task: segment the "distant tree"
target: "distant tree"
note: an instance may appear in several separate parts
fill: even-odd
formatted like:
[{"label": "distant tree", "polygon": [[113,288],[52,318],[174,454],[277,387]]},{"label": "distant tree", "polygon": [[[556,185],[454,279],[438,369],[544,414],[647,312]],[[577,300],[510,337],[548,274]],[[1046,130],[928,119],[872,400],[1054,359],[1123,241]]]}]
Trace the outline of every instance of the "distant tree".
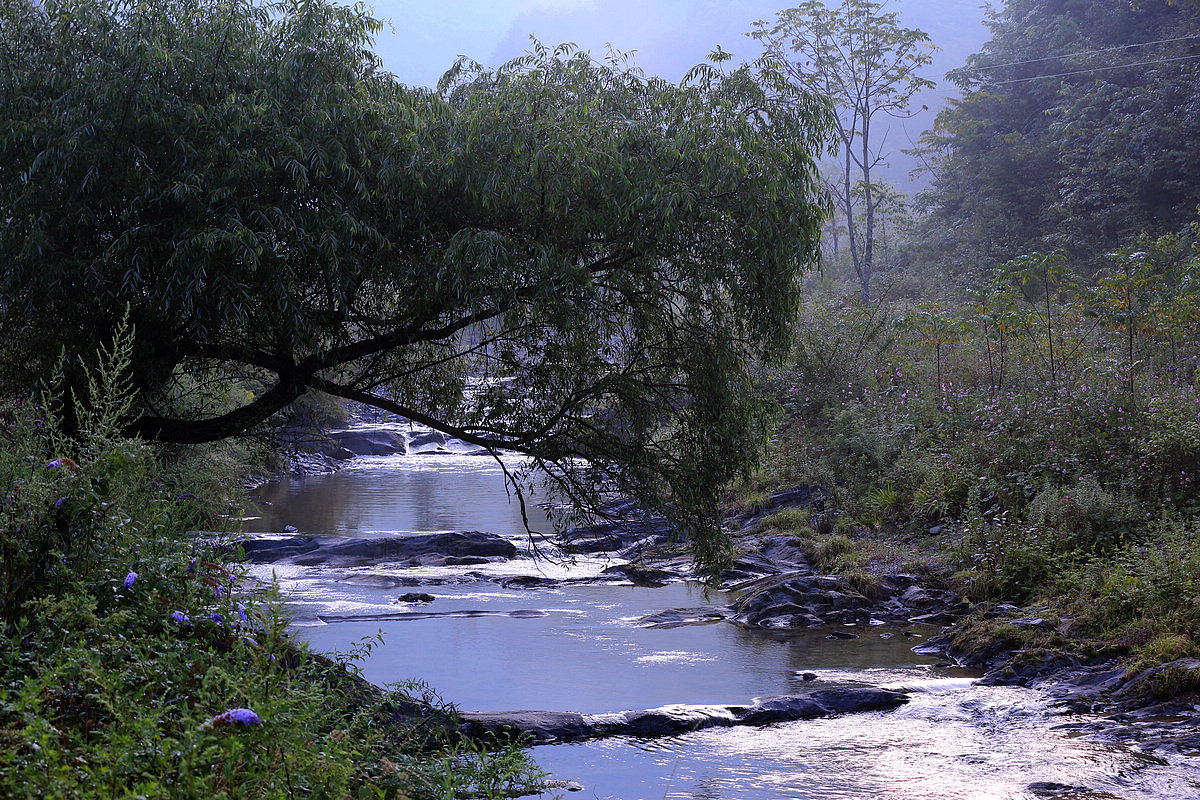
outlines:
[{"label": "distant tree", "polygon": [[840,144],[840,175],[827,182],[845,218],[849,251],[864,302],[868,302],[874,265],[875,229],[881,201],[891,202],[879,194],[871,172],[886,158],[885,129],[881,135],[875,124],[879,116],[905,117],[911,114],[910,105],[915,94],[935,84],[917,73],[931,62],[935,47],[924,31],[902,27],[897,12],[884,12],[886,4],[864,0],[841,0],[834,8],[813,0],[778,13],[774,22],[758,21],[750,35],[764,44],[768,52],[781,59],[791,80],[805,91],[829,98],[835,107],[837,133]]},{"label": "distant tree", "polygon": [[[312,390],[377,406],[491,450],[520,450],[583,509],[610,491],[632,493],[695,536],[700,560],[712,565],[722,553],[715,509],[720,486],[751,463],[766,420],[745,365],[785,354],[802,273],[815,262],[827,209],[814,158],[832,134],[826,109],[763,64],[726,71],[701,65],[677,86],[566,48],[534,51],[493,71],[463,61],[435,92],[400,85],[369,48],[378,23],[360,9],[320,0],[9,0],[0,7],[0,328],[9,387],[52,374],[51,362],[65,350],[64,389],[88,405],[85,363],[112,334],[127,307],[134,334],[130,376],[137,398],[127,432],[166,442],[205,442],[251,430]],[[193,399],[218,396],[219,408]]]}]

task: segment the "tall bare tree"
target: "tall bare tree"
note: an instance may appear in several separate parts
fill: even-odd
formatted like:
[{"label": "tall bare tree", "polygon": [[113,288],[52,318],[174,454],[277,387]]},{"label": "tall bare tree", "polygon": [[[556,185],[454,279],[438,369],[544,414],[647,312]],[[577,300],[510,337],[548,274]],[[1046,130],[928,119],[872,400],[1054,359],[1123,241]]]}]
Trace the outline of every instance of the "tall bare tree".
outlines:
[{"label": "tall bare tree", "polygon": [[873,265],[876,215],[880,205],[878,186],[872,179],[872,171],[885,157],[886,128],[880,135],[875,125],[881,115],[903,118],[913,115],[910,107],[915,94],[936,84],[917,72],[930,63],[936,48],[924,31],[902,27],[897,12],[884,10],[888,4],[863,0],[843,0],[832,8],[814,0],[779,12],[774,22],[759,20],[749,35],[761,42],[783,65],[796,86],[831,99],[836,108],[840,174],[826,181],[846,220],[846,231],[853,266],[859,282],[863,301],[869,301]]}]

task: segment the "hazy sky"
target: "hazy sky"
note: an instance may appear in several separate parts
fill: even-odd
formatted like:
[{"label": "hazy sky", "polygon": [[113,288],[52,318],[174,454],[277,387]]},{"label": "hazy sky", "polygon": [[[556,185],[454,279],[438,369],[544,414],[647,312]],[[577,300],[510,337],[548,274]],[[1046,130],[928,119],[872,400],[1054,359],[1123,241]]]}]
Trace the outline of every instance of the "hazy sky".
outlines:
[{"label": "hazy sky", "polygon": [[[777,12],[798,2],[763,0],[440,0],[365,0],[386,26],[377,39],[377,49],[386,67],[405,84],[433,86],[461,53],[492,67],[525,52],[531,33],[548,46],[570,41],[598,56],[605,54],[608,42],[621,51],[636,51],[635,64],[648,73],[677,81],[690,67],[704,60],[717,44],[740,59],[751,59],[761,54],[760,44],[744,35],[758,19],[773,19]],[[910,118],[889,123],[884,144],[891,156],[882,169],[887,178],[908,191],[916,187],[908,178],[914,163],[897,151],[912,146],[921,132],[931,124],[937,109],[951,88],[943,78],[945,71],[961,65],[967,55],[978,51],[987,37],[978,0],[885,0],[885,10],[899,12],[903,26],[923,29],[942,50],[925,72],[941,86],[917,100],[930,108]]]},{"label": "hazy sky", "polygon": [[[675,80],[718,45],[740,57],[755,57],[760,51],[758,43],[744,36],[756,19],[771,18],[790,3],[764,0],[440,0],[367,0],[367,5],[387,23],[376,46],[387,67],[405,83],[432,86],[461,53],[492,66],[524,52],[531,33],[550,46],[568,40],[602,55],[608,42],[623,51],[637,50],[636,64],[648,72]],[[937,79],[983,42],[982,12],[969,0],[890,0],[887,9],[898,11],[905,26],[923,28],[944,51],[930,70]]]}]

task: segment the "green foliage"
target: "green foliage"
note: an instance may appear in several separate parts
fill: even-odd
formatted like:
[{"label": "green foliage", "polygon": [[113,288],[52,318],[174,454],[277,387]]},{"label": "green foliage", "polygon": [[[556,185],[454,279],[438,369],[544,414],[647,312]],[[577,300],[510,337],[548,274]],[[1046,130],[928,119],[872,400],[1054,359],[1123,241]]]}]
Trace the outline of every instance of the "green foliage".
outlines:
[{"label": "green foliage", "polygon": [[760,526],[764,530],[776,530],[794,533],[798,533],[810,528],[812,521],[812,509],[805,507],[787,509],[777,512],[763,519]]},{"label": "green foliage", "polygon": [[[89,366],[94,402],[75,438],[64,437],[54,411],[31,404],[9,404],[2,409],[0,441],[0,797],[103,798],[131,795],[149,798],[387,798],[506,797],[537,785],[541,776],[519,747],[486,747],[457,740],[452,710],[425,703],[428,717],[405,722],[396,709],[414,706],[411,698],[380,693],[337,663],[306,652],[291,640],[278,594],[257,589],[244,579],[220,542],[200,539],[194,530],[212,525],[206,509],[229,507],[228,481],[218,474],[197,483],[194,462],[170,460],[145,443],[120,438],[120,409],[128,400],[128,385],[123,379],[129,332],[122,332],[99,364]],[[232,708],[254,712],[246,725],[223,717]],[[191,491],[221,493],[206,502]]]},{"label": "green foliage", "polygon": [[[1195,465],[1200,455],[1200,409],[1192,364],[1200,354],[1192,340],[1162,332],[1177,319],[1188,320],[1196,250],[1187,233],[1152,239],[1141,237],[1113,252],[1117,270],[1081,278],[1065,254],[1033,254],[1011,260],[961,300],[831,307],[824,296],[809,299],[792,366],[769,376],[787,414],[772,446],[771,481],[820,483],[832,492],[846,520],[857,518],[885,539],[903,535],[889,529],[897,525],[914,534],[932,525],[951,532],[962,585],[975,597],[1023,597],[1055,583],[1059,574],[1077,562],[1144,540],[1155,520],[1174,511],[1193,514],[1200,505]],[[886,346],[871,345],[872,330],[896,332]]]},{"label": "green foliage", "polygon": [[764,434],[766,413],[748,378],[747,362],[785,353],[802,273],[816,262],[827,204],[814,161],[832,132],[826,103],[788,83],[770,60],[735,68],[701,64],[677,84],[644,77],[619,54],[602,63],[568,46],[531,52],[492,71],[465,59],[447,74],[437,92],[403,86],[382,69],[369,47],[380,24],[362,9],[323,0],[15,0],[0,7],[0,249],[8,258],[0,282],[0,324],[11,381],[51,373],[38,354],[65,346],[69,355],[61,381],[86,410],[96,403],[80,366],[117,325],[113,310],[128,307],[134,334],[128,375],[135,393],[124,431],[160,441],[204,442],[252,430],[311,390],[365,402],[486,448],[528,452],[556,487],[582,508],[608,490],[633,494],[692,534],[705,564],[722,556],[712,499],[730,478],[749,469]]},{"label": "green foliage", "polygon": [[1047,537],[1047,548],[1057,552],[1107,550],[1131,537],[1144,521],[1144,516],[1139,521],[1136,507],[1103,488],[1092,477],[1084,477],[1073,487],[1046,487],[1033,498],[1026,511],[1026,523],[1041,536]]},{"label": "green foliage", "polygon": [[922,258],[952,273],[977,277],[989,266],[1030,251],[1062,249],[1094,269],[1118,243],[1142,232],[1158,236],[1172,231],[1200,205],[1200,160],[1193,145],[1197,135],[1200,75],[1190,40],[1200,20],[1200,8],[1193,3],[1099,1],[1083,3],[1050,3],[1039,0],[1006,0],[990,17],[991,40],[950,77],[965,93],[939,113],[934,127],[922,137],[926,161],[932,165],[933,188],[923,197],[931,213],[916,244]]},{"label": "green foliage", "polygon": [[1101,558],[1089,559],[1063,575],[1059,603],[1062,613],[1071,617],[1073,627],[1082,633],[1112,642],[1137,654],[1139,668],[1200,653],[1200,547],[1200,532],[1194,519],[1186,520],[1169,516],[1155,523],[1150,535],[1137,544],[1129,544]]},{"label": "green foliage", "polygon": [[779,12],[774,22],[758,21],[750,35],[761,42],[784,66],[790,80],[812,94],[829,98],[835,106],[840,162],[836,176],[825,181],[834,196],[846,226],[847,239],[863,302],[869,302],[873,274],[877,216],[881,225],[885,212],[895,199],[872,178],[872,170],[886,157],[881,138],[873,134],[872,126],[878,116],[899,117],[909,116],[909,106],[916,93],[934,87],[934,82],[918,74],[931,60],[935,47],[923,31],[901,27],[898,12],[884,12],[884,4],[867,0],[841,0],[831,7],[815,0]]},{"label": "green foliage", "polygon": [[129,330],[119,330],[111,347],[101,350],[103,358],[85,372],[92,395],[103,399],[85,410],[75,406],[80,428],[77,438],[67,438],[60,429],[61,409],[74,399],[50,398],[41,408],[17,404],[7,408],[0,457],[0,488],[3,492],[0,539],[0,623],[7,627],[20,623],[31,601],[82,591],[98,599],[100,611],[108,608],[113,596],[104,589],[130,571],[179,572],[178,560],[192,557],[187,548],[167,547],[168,536],[197,522],[199,505],[175,499],[185,491],[163,473],[156,456],[147,445],[120,437],[120,425],[130,397],[125,377],[131,340]]}]

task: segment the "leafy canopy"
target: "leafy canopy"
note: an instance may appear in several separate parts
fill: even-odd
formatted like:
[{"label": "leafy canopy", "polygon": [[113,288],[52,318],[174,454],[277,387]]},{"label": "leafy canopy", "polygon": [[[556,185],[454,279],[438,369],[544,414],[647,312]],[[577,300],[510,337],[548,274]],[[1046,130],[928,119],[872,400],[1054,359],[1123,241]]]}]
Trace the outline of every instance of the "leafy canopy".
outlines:
[{"label": "leafy canopy", "polygon": [[1095,269],[1104,264],[1105,254],[1141,232],[1159,236],[1179,231],[1200,206],[1200,160],[1194,145],[1200,134],[1200,62],[1195,49],[1200,7],[1194,0],[1099,0],[1067,3],[1042,0],[1008,0],[989,17],[992,39],[965,66],[949,74],[965,95],[940,112],[934,127],[922,137],[927,159],[933,166],[933,188],[925,197],[931,212],[924,238],[931,256],[962,273],[974,273],[1032,250],[1061,250]]},{"label": "leafy canopy", "polygon": [[[601,64],[570,48],[541,48],[492,71],[464,60],[432,91],[404,86],[382,69],[370,46],[379,24],[364,11],[323,0],[15,0],[0,7],[0,175],[0,329],[7,338],[6,377],[42,374],[40,355],[66,349],[74,364],[110,337],[126,306],[135,333],[130,376],[137,393],[127,432],[163,441],[200,442],[250,431],[312,389],[376,405],[482,446],[527,452],[572,500],[596,499],[598,489],[632,492],[656,508],[669,509],[704,542],[699,554],[710,562],[720,554],[713,521],[716,488],[752,460],[765,412],[750,390],[746,362],[783,353],[802,271],[814,263],[826,204],[813,160],[832,133],[827,105],[788,83],[767,61],[730,71],[702,64],[677,85],[641,75],[616,56]],[[86,380],[63,378],[77,396],[86,396]],[[227,389],[193,397],[186,389],[215,386]]]}]

